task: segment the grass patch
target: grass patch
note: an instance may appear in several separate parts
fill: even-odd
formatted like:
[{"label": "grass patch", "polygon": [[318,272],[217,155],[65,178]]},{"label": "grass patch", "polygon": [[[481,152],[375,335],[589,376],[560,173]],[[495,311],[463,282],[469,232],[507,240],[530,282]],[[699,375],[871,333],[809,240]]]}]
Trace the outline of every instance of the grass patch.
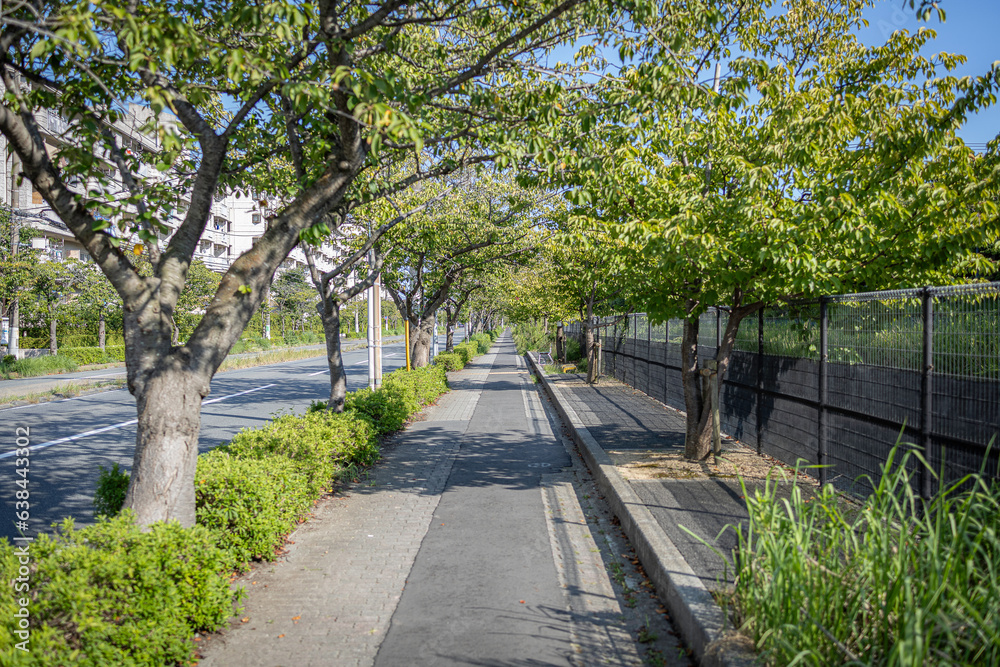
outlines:
[{"label": "grass patch", "polygon": [[39,403],[57,399],[72,398],[94,390],[99,390],[103,391],[123,388],[126,383],[124,379],[104,380],[96,382],[68,382],[50,390],[0,398],[0,406],[10,405],[18,402]]},{"label": "grass patch", "polygon": [[915,494],[911,458],[920,456],[897,445],[887,461],[875,492],[858,508],[845,508],[829,484],[814,496],[795,485],[787,501],[777,496],[777,484],[770,482],[747,498],[750,523],[738,532],[737,580],[734,599],[739,618],[769,664],[833,665],[846,663],[872,665],[1000,664],[1000,489],[994,480],[972,475],[946,489],[926,504]]},{"label": "grass patch", "polygon": [[70,357],[58,354],[14,360],[9,354],[0,361],[0,378],[9,379],[33,377],[50,374],[77,371],[78,363]]}]

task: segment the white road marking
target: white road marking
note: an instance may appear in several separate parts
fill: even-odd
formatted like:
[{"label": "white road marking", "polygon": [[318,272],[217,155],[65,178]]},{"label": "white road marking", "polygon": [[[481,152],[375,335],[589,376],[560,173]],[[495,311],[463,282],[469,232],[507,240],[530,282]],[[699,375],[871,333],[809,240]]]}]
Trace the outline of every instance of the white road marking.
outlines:
[{"label": "white road marking", "polygon": [[327,373],[329,372],[328,368],[327,370],[324,370],[309,374],[309,376],[314,376],[322,374]]},{"label": "white road marking", "polygon": [[207,401],[203,401],[202,406],[219,402],[235,397],[251,393],[272,387],[277,385],[274,383],[264,385],[259,387],[241,392],[213,399]]},{"label": "white road marking", "polygon": [[[81,439],[87,437],[132,425],[137,424],[138,419],[133,419],[124,422],[88,431],[74,435],[50,441],[29,447],[29,451],[35,451],[52,446]],[[274,383],[206,401],[201,405],[206,405],[223,401],[231,398],[248,394],[275,386]],[[0,454],[0,459],[8,458],[15,455],[16,450]]]}]

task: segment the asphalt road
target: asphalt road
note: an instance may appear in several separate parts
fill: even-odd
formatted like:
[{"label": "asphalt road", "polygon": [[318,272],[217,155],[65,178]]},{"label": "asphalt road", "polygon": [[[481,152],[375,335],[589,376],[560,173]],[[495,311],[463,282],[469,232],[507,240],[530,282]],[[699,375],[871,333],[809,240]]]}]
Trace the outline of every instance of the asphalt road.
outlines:
[{"label": "asphalt road", "polygon": [[[125,389],[0,410],[0,536],[15,537],[15,503],[24,496],[15,447],[25,444],[16,440],[27,432],[31,447],[26,485],[30,495],[30,523],[27,536],[47,531],[50,524],[72,516],[80,526],[93,522],[92,500],[101,465],[109,467],[116,463],[130,469],[134,452],[136,413],[135,399]],[[224,443],[245,427],[259,427],[279,412],[303,413],[312,400],[326,400],[329,395],[329,374],[325,358],[318,357],[223,373],[215,376],[210,394],[203,403],[199,451],[204,452]],[[350,391],[367,385],[367,349],[344,353]],[[402,343],[383,346],[383,371],[387,373],[406,364]],[[438,337],[443,350],[444,335]]]}]

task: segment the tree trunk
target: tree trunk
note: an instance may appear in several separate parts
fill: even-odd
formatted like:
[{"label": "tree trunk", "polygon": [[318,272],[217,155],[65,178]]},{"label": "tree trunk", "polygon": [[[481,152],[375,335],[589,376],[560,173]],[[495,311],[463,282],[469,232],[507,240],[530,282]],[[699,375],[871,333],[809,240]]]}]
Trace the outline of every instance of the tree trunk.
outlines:
[{"label": "tree trunk", "polygon": [[106,329],[105,314],[102,309],[99,316],[99,324],[98,337],[99,347],[103,353],[106,349]]},{"label": "tree trunk", "polygon": [[412,346],[411,363],[414,368],[424,367],[428,365],[430,360],[430,352],[432,343],[434,323],[433,318],[427,318],[411,330]]},{"label": "tree trunk", "polygon": [[330,397],[328,403],[328,409],[335,413],[343,413],[347,390],[347,379],[342,356],[340,332],[340,305],[335,298],[324,308],[324,304],[318,304],[317,309],[321,315],[324,331],[326,346],[328,366],[330,371]]},{"label": "tree trunk", "polygon": [[135,456],[124,507],[135,511],[137,523],[144,526],[155,522],[176,519],[183,527],[195,524],[195,494],[193,481],[195,477],[200,427],[200,413],[203,396],[207,395],[211,377],[198,377],[182,364],[180,353],[170,353],[145,383],[143,391],[137,395],[138,420]]},{"label": "tree trunk", "polygon": [[57,339],[57,319],[54,311],[50,319],[50,355],[56,355],[58,350]]},{"label": "tree trunk", "polygon": [[584,333],[587,364],[587,383],[592,384],[596,383],[598,375],[596,347],[595,343],[594,328],[588,323],[584,323]]},{"label": "tree trunk", "polygon": [[[701,389],[701,378],[699,374],[698,347],[699,319],[684,318],[683,323],[683,330],[681,346],[682,370],[682,382],[686,413],[685,459],[702,460],[711,452],[711,432],[701,428],[703,407],[703,393]],[[689,309],[695,307],[690,302]],[[704,423],[709,423],[705,418]]]},{"label": "tree trunk", "polygon": [[[458,318],[460,307],[453,311],[449,309],[446,309],[446,344],[445,352],[451,352],[454,350],[454,333],[460,319]],[[468,332],[466,332],[466,340],[468,340]]]},{"label": "tree trunk", "polygon": [[[685,319],[682,344],[682,381],[687,413],[686,424],[685,459],[700,460],[707,458],[712,451],[712,437],[711,410],[705,409],[705,391],[702,386],[707,384],[707,379],[699,374],[697,349],[698,339],[698,320]],[[741,305],[742,295],[741,290],[734,293],[733,304],[721,342],[715,357],[717,363],[718,387],[721,392],[740,324],[749,315],[757,311],[764,305],[760,301],[745,306]]]},{"label": "tree trunk", "polygon": [[566,363],[566,342],[564,328],[563,324],[561,323],[557,325],[556,334],[556,357],[559,362]]}]

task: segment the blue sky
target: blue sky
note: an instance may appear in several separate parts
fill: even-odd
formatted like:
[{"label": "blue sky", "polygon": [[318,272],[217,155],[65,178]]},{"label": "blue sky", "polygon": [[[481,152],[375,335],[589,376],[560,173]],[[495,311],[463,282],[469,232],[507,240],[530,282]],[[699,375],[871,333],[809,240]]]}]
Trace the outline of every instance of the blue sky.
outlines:
[{"label": "blue sky", "polygon": [[[885,0],[868,11],[867,16],[870,26],[860,37],[867,43],[884,42],[893,31],[903,29],[914,32],[922,26],[932,28],[938,36],[924,48],[924,56],[944,52],[967,55],[969,61],[953,73],[959,76],[983,75],[988,72],[993,62],[1000,60],[1000,3],[996,0],[939,0],[939,6],[946,11],[946,21],[942,24],[934,13],[926,23],[918,21],[908,2],[903,8],[903,0]],[[972,116],[958,135],[976,150],[1000,134],[1000,106],[995,105]]]}]

